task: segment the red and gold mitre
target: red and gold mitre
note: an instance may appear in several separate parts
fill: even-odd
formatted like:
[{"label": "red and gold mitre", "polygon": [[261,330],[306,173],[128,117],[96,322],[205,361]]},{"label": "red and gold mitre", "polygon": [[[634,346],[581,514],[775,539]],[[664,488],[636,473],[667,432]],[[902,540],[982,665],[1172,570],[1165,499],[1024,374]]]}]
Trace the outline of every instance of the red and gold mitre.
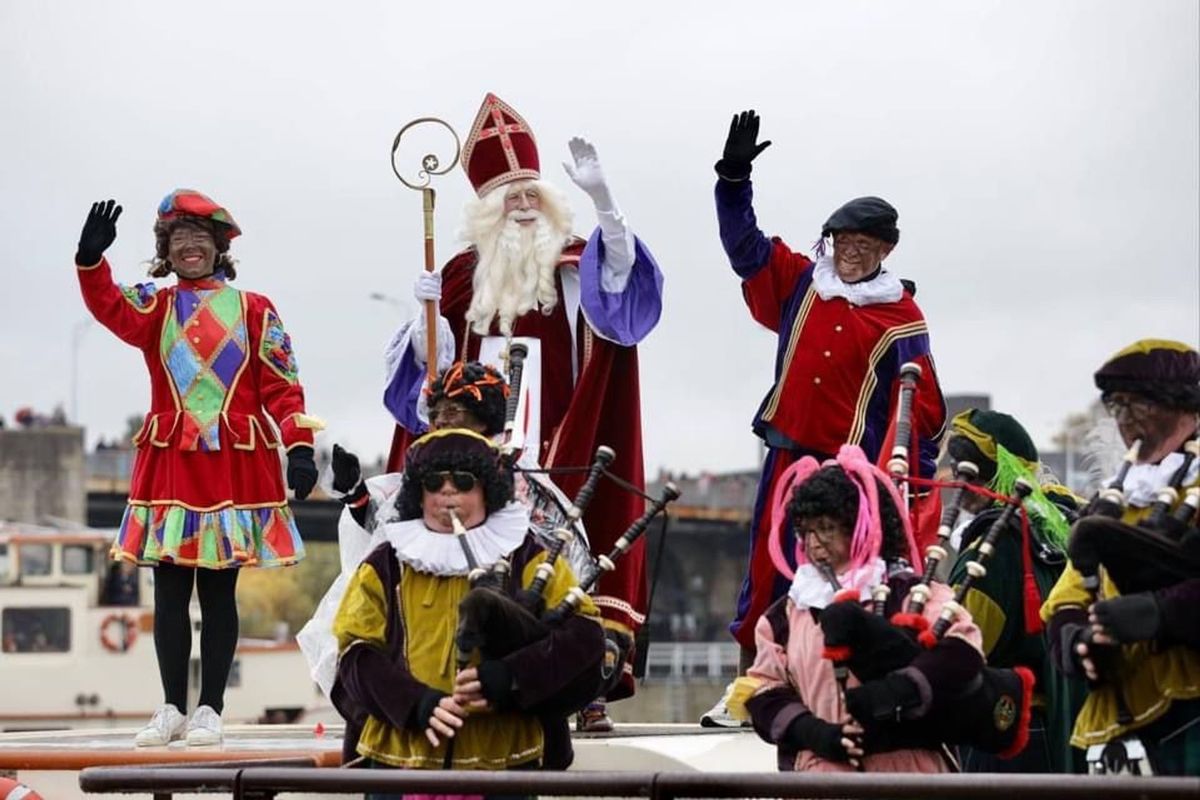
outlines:
[{"label": "red and gold mitre", "polygon": [[490,92],[484,100],[464,144],[462,158],[465,171],[478,196],[482,196],[498,186],[515,181],[540,178],[539,163],[536,141],[528,124],[513,108]]}]

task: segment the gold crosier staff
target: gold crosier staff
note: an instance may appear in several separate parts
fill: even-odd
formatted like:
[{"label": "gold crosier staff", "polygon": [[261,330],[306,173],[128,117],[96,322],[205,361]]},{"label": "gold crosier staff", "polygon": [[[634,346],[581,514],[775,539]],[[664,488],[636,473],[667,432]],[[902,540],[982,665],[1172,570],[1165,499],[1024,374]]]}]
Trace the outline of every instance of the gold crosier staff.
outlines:
[{"label": "gold crosier staff", "polygon": [[[424,229],[424,270],[433,273],[436,267],[434,251],[434,224],[435,190],[429,185],[433,177],[446,174],[456,166],[460,158],[461,148],[459,137],[451,126],[440,118],[422,117],[413,120],[402,127],[394,138],[390,159],[393,172],[406,187],[421,191]],[[422,167],[417,173],[416,182],[411,182],[402,175],[396,164],[396,154],[402,138],[409,129],[425,123],[432,123],[444,127],[454,139],[454,154],[448,166],[440,168],[440,159],[433,153],[426,153],[421,160]],[[437,303],[427,299],[425,306],[427,382],[431,384],[435,380],[437,371]]]}]

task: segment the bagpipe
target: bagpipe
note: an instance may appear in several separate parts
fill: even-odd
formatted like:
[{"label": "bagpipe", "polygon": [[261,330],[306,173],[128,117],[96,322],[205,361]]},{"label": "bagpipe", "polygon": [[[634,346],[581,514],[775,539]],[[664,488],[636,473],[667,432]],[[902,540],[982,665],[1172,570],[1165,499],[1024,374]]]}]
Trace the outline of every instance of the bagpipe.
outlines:
[{"label": "bagpipe", "polygon": [[[932,577],[948,553],[948,542],[961,512],[963,499],[980,472],[975,463],[959,462],[955,481],[947,485],[923,481],[921,485],[948,486],[951,490],[940,516],[936,542],[927,548],[922,571],[914,584],[912,572],[905,572],[870,588],[869,608],[860,603],[858,591],[842,591],[832,570],[818,566],[835,591],[834,600],[819,615],[825,642],[824,657],[830,661],[846,704],[863,728],[868,752],[914,747],[937,748],[943,744],[964,745],[1005,758],[1016,756],[1027,744],[1034,685],[1033,672],[1027,668],[1001,669],[987,666],[977,651],[964,656],[962,646],[955,654],[945,635],[963,611],[962,602],[975,582],[987,574],[986,562],[994,551],[998,539],[1009,526],[1034,487],[1020,478],[980,545],[965,580],[955,589],[954,598],[944,603],[932,626],[923,614],[933,592]],[[892,498],[901,497],[899,488],[913,480],[910,474],[908,445],[911,428],[912,395],[921,371],[914,364],[902,366],[896,442],[887,468],[897,488]],[[890,616],[886,613],[890,594],[908,589],[906,608]],[[913,669],[921,673],[931,695],[923,699],[909,675]],[[898,695],[872,692],[874,687],[895,686],[897,679],[910,682]],[[881,704],[869,702],[872,697],[903,697],[907,692],[907,700]],[[852,673],[863,686],[848,689],[845,682]],[[898,508],[907,528],[906,508]]]},{"label": "bagpipe", "polygon": [[1200,487],[1183,488],[1193,464],[1200,455],[1200,437],[1185,444],[1182,463],[1172,474],[1166,486],[1160,489],[1146,516],[1136,524],[1121,522],[1126,509],[1124,484],[1140,450],[1140,441],[1135,441],[1126,454],[1118,473],[1089,503],[1083,515],[1073,526],[1068,544],[1068,555],[1083,579],[1084,587],[1095,600],[1101,599],[1101,567],[1122,594],[1152,591],[1200,576],[1200,530],[1197,512],[1200,507]]},{"label": "bagpipe", "polygon": [[[547,609],[547,590],[565,549],[582,538],[581,521],[602,477],[624,484],[606,470],[616,456],[612,449],[601,444],[596,451],[582,486],[561,515],[561,520],[528,586],[520,586],[521,575],[513,575],[510,563],[504,558],[486,568],[472,566],[468,579],[471,587],[459,604],[455,644],[459,669],[465,668],[477,652],[481,660],[502,658],[549,635],[578,612],[591,588],[645,532],[649,526],[680,494],[673,483],[667,483],[641,516],[630,524],[607,555],[589,556],[583,574],[576,575],[577,582],[556,605]],[[595,688],[589,699],[602,695],[619,680],[624,661],[632,654],[633,642],[630,637],[605,627],[606,649],[601,671],[595,677]],[[510,443],[518,406],[524,346],[514,342],[508,349],[510,391],[505,427]],[[512,446],[501,448],[505,467],[514,470],[519,455]],[[466,537],[458,536],[465,553],[470,550]],[[476,563],[473,554],[466,555],[469,566]]]}]

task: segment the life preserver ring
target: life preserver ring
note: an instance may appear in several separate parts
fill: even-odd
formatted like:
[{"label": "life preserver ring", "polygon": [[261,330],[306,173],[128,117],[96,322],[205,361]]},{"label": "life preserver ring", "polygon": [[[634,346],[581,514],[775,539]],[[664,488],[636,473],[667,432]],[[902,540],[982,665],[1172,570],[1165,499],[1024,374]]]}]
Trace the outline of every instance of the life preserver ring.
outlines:
[{"label": "life preserver ring", "polygon": [[137,638],[137,622],[131,615],[113,613],[108,615],[100,623],[100,642],[105,649],[111,652],[127,652]]},{"label": "life preserver ring", "polygon": [[42,800],[42,796],[27,786],[12,779],[0,777],[0,800]]}]

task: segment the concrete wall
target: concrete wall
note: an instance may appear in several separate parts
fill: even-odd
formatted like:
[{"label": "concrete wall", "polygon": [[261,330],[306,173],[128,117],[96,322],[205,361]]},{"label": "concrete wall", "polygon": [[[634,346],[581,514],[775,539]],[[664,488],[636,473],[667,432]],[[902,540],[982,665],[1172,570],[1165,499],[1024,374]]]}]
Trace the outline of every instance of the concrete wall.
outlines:
[{"label": "concrete wall", "polygon": [[51,516],[82,524],[85,522],[85,469],[83,428],[58,426],[32,429],[0,429],[0,519],[27,522],[42,522]]}]

